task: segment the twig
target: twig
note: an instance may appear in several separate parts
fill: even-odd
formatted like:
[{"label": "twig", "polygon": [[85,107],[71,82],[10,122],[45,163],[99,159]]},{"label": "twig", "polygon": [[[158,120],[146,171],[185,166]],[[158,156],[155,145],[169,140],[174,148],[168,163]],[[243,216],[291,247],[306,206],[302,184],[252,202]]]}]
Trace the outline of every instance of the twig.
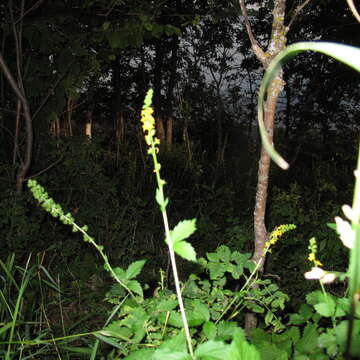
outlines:
[{"label": "twig", "polygon": [[[312,0],[305,0],[302,4],[296,7],[294,11],[294,14],[291,19],[288,25],[287,24],[287,29],[291,29],[290,28],[294,22],[297,17],[305,6],[309,4],[308,3]],[[351,0],[346,0],[349,1]]]},{"label": "twig", "polygon": [[248,15],[244,0],[239,0],[240,7],[241,9],[245,24],[246,30],[248,34],[252,47],[253,50],[258,59],[264,64],[265,60],[266,60],[266,56],[264,52],[259,45],[258,41],[255,38],[252,31],[251,26]]}]

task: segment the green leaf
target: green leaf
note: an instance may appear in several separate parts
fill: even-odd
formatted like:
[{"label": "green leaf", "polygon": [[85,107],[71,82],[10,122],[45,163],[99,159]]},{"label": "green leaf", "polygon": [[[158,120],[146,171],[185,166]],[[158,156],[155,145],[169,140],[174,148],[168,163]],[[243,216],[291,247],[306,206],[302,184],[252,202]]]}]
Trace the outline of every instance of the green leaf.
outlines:
[{"label": "green leaf", "polygon": [[174,251],[180,256],[185,259],[191,261],[196,262],[196,253],[192,245],[189,243],[185,241],[181,241],[174,244]]},{"label": "green leaf", "polygon": [[200,315],[205,321],[209,321],[210,320],[210,316],[209,307],[203,303],[198,299],[197,299],[195,300],[194,301],[194,311]]},{"label": "green leaf", "polygon": [[185,351],[179,352],[175,352],[171,349],[163,348],[164,349],[159,349],[155,351],[150,360],[191,360],[191,356]]},{"label": "green leaf", "polygon": [[97,338],[103,342],[108,344],[112,346],[114,348],[123,349],[123,344],[117,340],[116,340],[113,338],[105,336],[101,334],[99,333],[101,332],[97,332],[94,334],[96,338]]},{"label": "green leaf", "polygon": [[156,308],[159,311],[170,311],[174,309],[178,306],[178,302],[177,299],[162,299],[158,304]]},{"label": "green leaf", "polygon": [[212,359],[216,359],[223,360],[227,358],[227,355],[229,351],[229,347],[224,343],[219,341],[210,340],[200,345],[196,348],[195,353],[196,357],[200,360],[201,358],[212,360]]},{"label": "green leaf", "polygon": [[216,337],[217,333],[217,329],[215,324],[211,321],[206,321],[208,322],[204,323],[202,330],[203,334],[209,339],[213,339]]},{"label": "green leaf", "polygon": [[163,33],[164,29],[164,26],[154,23],[153,25],[152,34],[155,38],[160,38]]},{"label": "green leaf", "polygon": [[[238,360],[242,359],[251,360],[261,360],[261,357],[255,346],[247,343],[244,333],[237,329],[234,334],[233,342],[231,343],[227,360]],[[267,359],[267,357],[264,358]]]},{"label": "green leaf", "polygon": [[319,290],[316,290],[306,295],[306,300],[308,304],[313,305],[317,304],[318,303],[324,302],[325,300],[324,294]]},{"label": "green leaf", "polygon": [[321,303],[314,305],[315,310],[322,316],[325,317],[330,317],[334,315],[335,313],[335,305],[334,301],[330,298],[329,297],[328,302]]},{"label": "green leaf", "polygon": [[327,223],[326,225],[331,229],[336,231],[337,229],[337,225],[334,223]]},{"label": "green leaf", "polygon": [[153,349],[143,349],[132,352],[129,356],[123,359],[126,360],[132,360],[147,359],[151,359],[151,356],[154,354],[155,350]]},{"label": "green leaf", "polygon": [[106,327],[98,332],[99,334],[116,338],[127,341],[130,341],[131,336],[132,338],[133,333],[131,330],[126,327],[122,326],[122,325],[121,321],[114,321]]},{"label": "green leaf", "polygon": [[139,275],[143,267],[146,262],[146,260],[138,260],[140,261],[136,261],[130,264],[126,271],[126,278],[128,279],[132,279]]},{"label": "green leaf", "polygon": [[213,280],[223,277],[226,271],[226,264],[220,263],[210,262],[207,266],[210,272],[210,279]]},{"label": "green leaf", "polygon": [[309,324],[305,327],[302,338],[295,344],[295,349],[301,353],[310,353],[314,352],[317,348],[317,340],[319,335],[317,327],[317,325],[313,324]]},{"label": "green leaf", "polygon": [[181,332],[175,336],[171,337],[160,345],[159,348],[160,349],[169,349],[175,352],[179,352],[184,350],[187,348],[185,334],[182,332]]},{"label": "green leaf", "polygon": [[246,303],[246,307],[250,310],[257,313],[264,313],[264,308],[255,303],[251,301],[249,301]]},{"label": "green leaf", "polygon": [[133,292],[143,297],[143,290],[140,283],[136,280],[131,280],[127,283],[127,287]]},{"label": "green leaf", "polygon": [[232,255],[230,250],[227,246],[223,245],[222,245],[218,247],[216,251],[218,255],[222,262],[227,263],[231,261],[231,255]]},{"label": "green leaf", "polygon": [[116,283],[112,285],[110,289],[106,294],[106,299],[109,300],[115,297],[121,297],[125,296],[125,291],[123,287],[118,283]]},{"label": "green leaf", "polygon": [[128,41],[126,40],[124,30],[121,31],[117,30],[115,31],[106,31],[106,37],[112,49],[123,48],[127,46],[128,45]]},{"label": "green leaf", "polygon": [[176,243],[186,239],[192,235],[196,230],[196,219],[193,219],[189,220],[184,220],[179,222],[174,228],[171,233],[171,237],[174,245]]},{"label": "green leaf", "polygon": [[288,360],[288,356],[286,351],[279,349],[276,345],[269,342],[262,341],[258,343],[257,343],[256,347],[257,351],[261,354],[261,358],[263,359],[270,360]]},{"label": "green leaf", "polygon": [[122,281],[126,282],[127,278],[127,276],[125,270],[119,267],[113,268],[114,272],[118,278]]},{"label": "green leaf", "polygon": [[321,334],[318,339],[318,344],[321,348],[325,348],[328,355],[332,357],[335,357],[337,353],[338,346],[336,338],[337,337],[333,334],[323,333],[325,334]]},{"label": "green leaf", "polygon": [[177,328],[182,328],[183,326],[182,318],[180,313],[173,311],[171,311],[169,319],[165,312],[159,314],[158,319],[161,324],[166,324],[166,323]]},{"label": "green leaf", "polygon": [[236,323],[235,322],[225,321],[220,321],[217,328],[218,334],[218,339],[221,340],[226,341],[230,339],[232,339],[233,336],[235,331],[238,330],[238,327]]}]

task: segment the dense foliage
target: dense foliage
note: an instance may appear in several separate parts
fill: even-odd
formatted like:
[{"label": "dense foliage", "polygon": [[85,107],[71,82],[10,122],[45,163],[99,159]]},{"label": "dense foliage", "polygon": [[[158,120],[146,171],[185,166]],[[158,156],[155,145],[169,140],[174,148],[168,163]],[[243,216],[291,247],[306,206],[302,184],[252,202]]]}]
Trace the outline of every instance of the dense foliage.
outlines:
[{"label": "dense foliage", "polygon": [[[274,138],[275,146],[291,163],[287,172],[275,167],[271,169],[266,224],[270,232],[281,224],[297,224],[297,229],[283,235],[267,256],[264,273],[256,279],[256,287],[249,289],[247,279],[252,278],[253,220],[258,164],[261,143],[256,124],[257,90],[263,74],[261,65],[252,52],[239,6],[235,1],[140,0],[104,1],[33,1],[0,3],[1,54],[20,91],[25,95],[30,108],[34,142],[29,154],[30,140],[24,106],[14,93],[2,66],[0,73],[0,330],[0,357],[25,358],[69,358],[140,359],[152,355],[159,346],[158,359],[186,349],[168,252],[164,243],[162,215],[154,198],[158,187],[139,120],[146,90],[152,86],[162,177],[166,180],[165,195],[171,200],[167,206],[171,230],[183,219],[198,219],[191,243],[201,260],[197,263],[178,258],[178,270],[196,356],[223,356],[223,351],[243,351],[251,359],[288,359],[295,353],[298,359],[340,359],[345,350],[349,305],[344,297],[347,288],[342,281],[328,285],[327,298],[316,283],[303,280],[309,269],[309,238],[316,237],[317,255],[329,270],[347,271],[348,252],[329,225],[341,211],[341,206],[352,202],[359,129],[359,74],[332,59],[313,53],[301,54],[284,67],[285,90],[280,96]],[[358,26],[344,2],[325,1],[310,2],[297,17],[288,36],[288,41],[323,39],[359,46]],[[59,222],[41,209],[24,184],[35,178],[66,213],[70,212],[82,230],[87,223],[89,235],[103,251],[121,281],[114,285],[97,247],[82,241],[72,228]],[[272,20],[270,1],[264,1],[260,7],[249,10],[250,20],[263,45],[267,43]],[[242,330],[245,310],[259,314],[259,326],[249,335]],[[301,1],[287,1],[287,12],[290,20]],[[121,282],[134,291],[136,300],[128,299]],[[29,169],[25,166],[28,155],[32,159]]]}]

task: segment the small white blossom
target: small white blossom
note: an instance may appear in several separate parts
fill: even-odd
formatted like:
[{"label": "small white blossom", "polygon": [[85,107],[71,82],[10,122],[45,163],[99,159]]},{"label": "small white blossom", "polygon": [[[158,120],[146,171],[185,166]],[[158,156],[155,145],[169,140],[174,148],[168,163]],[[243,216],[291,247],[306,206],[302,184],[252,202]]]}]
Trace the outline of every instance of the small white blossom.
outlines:
[{"label": "small white blossom", "polygon": [[313,280],[320,280],[323,282],[321,283],[327,284],[332,282],[336,279],[336,275],[333,273],[325,271],[322,268],[318,267],[313,267],[311,270],[311,271],[305,273],[304,275],[306,279]]},{"label": "small white blossom", "polygon": [[345,216],[350,220],[355,220],[356,218],[356,216],[352,208],[348,205],[343,205],[342,208],[342,210]]},{"label": "small white blossom", "polygon": [[305,273],[305,278],[311,280],[318,280],[322,278],[325,274],[325,271],[319,267],[313,267],[311,270],[311,271]]},{"label": "small white blossom", "polygon": [[334,273],[328,272],[321,278],[321,281],[325,284],[331,283],[336,279],[336,275]]},{"label": "small white blossom", "polygon": [[350,224],[346,221],[339,217],[335,217],[335,221],[337,226],[337,232],[339,233],[341,241],[342,241],[345,246],[351,249],[353,248],[355,240],[355,233]]}]

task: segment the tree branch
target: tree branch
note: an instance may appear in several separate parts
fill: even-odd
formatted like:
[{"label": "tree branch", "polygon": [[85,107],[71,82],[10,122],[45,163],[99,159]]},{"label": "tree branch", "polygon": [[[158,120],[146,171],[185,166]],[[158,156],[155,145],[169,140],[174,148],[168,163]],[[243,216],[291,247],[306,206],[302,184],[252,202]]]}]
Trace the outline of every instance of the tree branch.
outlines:
[{"label": "tree branch", "polygon": [[243,15],[246,29],[247,32],[254,52],[258,59],[264,64],[264,63],[266,59],[266,55],[259,45],[253,34],[246,7],[244,0],[239,0],[240,7]]},{"label": "tree branch", "polygon": [[295,8],[294,13],[288,25],[287,26],[287,32],[290,29],[295,20],[302,10],[303,8],[309,4],[311,0],[305,0],[304,2]]}]

